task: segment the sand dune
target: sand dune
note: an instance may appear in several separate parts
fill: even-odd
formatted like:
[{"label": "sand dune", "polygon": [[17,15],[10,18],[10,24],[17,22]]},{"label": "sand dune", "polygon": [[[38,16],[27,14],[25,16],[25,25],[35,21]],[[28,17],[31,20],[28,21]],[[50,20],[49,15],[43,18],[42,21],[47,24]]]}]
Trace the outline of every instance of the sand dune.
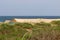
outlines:
[{"label": "sand dune", "polygon": [[55,21],[60,20],[60,19],[21,19],[15,18],[14,20],[17,22],[22,22],[33,23],[45,22],[48,23],[52,21]]}]

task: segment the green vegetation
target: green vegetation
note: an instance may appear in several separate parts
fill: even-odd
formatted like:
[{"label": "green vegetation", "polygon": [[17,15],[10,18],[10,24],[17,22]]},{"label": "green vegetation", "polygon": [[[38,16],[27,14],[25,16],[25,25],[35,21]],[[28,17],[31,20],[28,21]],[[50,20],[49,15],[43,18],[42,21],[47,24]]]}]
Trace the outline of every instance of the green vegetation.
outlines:
[{"label": "green vegetation", "polygon": [[0,40],[60,40],[60,21],[53,21],[50,23],[46,23],[42,22],[38,23],[34,23],[33,25],[29,23],[12,23],[14,24],[8,23],[4,23],[0,24]]}]

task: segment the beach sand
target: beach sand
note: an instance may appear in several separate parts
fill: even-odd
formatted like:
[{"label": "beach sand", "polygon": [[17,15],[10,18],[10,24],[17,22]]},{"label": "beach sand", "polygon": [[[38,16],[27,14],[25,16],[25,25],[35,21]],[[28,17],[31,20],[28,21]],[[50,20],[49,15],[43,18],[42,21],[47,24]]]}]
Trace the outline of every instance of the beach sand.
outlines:
[{"label": "beach sand", "polygon": [[21,19],[15,18],[14,21],[22,23],[26,22],[24,23],[37,23],[44,22],[49,23],[53,21],[57,21],[60,20],[60,19]]}]

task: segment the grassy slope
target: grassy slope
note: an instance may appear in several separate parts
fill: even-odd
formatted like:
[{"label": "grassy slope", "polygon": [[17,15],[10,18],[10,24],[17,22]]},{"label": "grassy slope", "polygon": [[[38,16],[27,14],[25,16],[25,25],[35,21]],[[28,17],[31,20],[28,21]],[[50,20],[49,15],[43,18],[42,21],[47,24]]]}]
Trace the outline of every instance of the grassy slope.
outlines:
[{"label": "grassy slope", "polygon": [[60,24],[59,26],[60,22],[60,21],[54,21],[50,23],[43,23],[45,22],[39,23],[35,23],[34,25],[27,23],[17,23],[13,24],[13,25],[9,23],[7,25],[6,23],[0,24],[0,40],[60,40]]}]

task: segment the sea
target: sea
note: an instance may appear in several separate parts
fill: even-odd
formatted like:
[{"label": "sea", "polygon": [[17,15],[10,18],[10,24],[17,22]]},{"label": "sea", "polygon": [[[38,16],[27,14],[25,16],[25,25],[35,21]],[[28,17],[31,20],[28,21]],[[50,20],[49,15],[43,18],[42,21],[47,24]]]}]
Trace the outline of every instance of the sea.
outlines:
[{"label": "sea", "polygon": [[26,19],[32,18],[30,19],[41,18],[52,19],[56,19],[60,18],[60,16],[0,16],[0,22],[4,22],[6,20],[13,20],[15,18],[21,18],[23,19],[28,18]]}]

